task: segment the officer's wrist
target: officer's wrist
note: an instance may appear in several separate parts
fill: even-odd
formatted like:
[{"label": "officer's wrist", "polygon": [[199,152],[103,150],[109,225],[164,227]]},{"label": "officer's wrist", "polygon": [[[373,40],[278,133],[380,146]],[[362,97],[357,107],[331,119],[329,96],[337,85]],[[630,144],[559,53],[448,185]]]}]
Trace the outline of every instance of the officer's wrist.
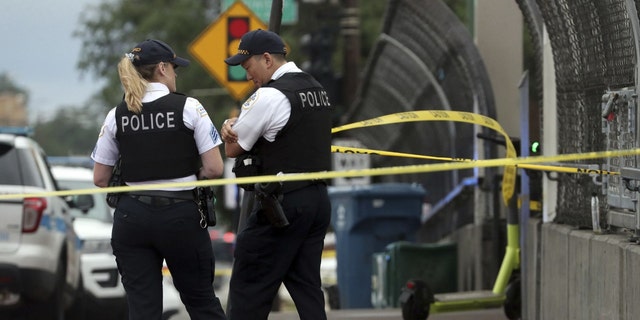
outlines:
[{"label": "officer's wrist", "polygon": [[209,179],[203,174],[204,168],[202,167],[200,167],[198,171],[197,175],[196,175],[198,180],[204,180]]}]

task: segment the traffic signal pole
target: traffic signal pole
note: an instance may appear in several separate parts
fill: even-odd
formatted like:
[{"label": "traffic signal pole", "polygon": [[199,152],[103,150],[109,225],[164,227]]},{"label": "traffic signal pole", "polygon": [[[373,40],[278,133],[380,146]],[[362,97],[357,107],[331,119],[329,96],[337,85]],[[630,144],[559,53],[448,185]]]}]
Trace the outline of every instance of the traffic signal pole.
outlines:
[{"label": "traffic signal pole", "polygon": [[272,0],[272,4],[271,8],[269,24],[269,30],[279,34],[279,32],[281,24],[283,8],[283,0]]},{"label": "traffic signal pole", "polygon": [[354,100],[358,84],[358,79],[360,60],[360,32],[359,25],[360,25],[358,0],[343,0],[343,12],[341,20],[341,33],[343,37],[344,48],[343,57],[343,77],[342,98],[345,106],[349,106]]}]

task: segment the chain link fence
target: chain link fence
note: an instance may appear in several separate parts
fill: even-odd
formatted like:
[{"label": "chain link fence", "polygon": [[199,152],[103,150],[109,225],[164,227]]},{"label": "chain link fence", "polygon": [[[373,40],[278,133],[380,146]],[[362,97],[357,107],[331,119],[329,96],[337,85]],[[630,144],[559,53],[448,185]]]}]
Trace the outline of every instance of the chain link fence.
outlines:
[{"label": "chain link fence", "polygon": [[[531,32],[540,34],[538,13],[547,29],[552,50],[556,82],[558,134],[558,154],[573,153],[618,149],[635,145],[635,137],[631,135],[621,135],[609,130],[620,126],[609,126],[603,121],[602,106],[603,95],[612,90],[635,86],[636,55],[635,40],[629,12],[637,16],[636,2],[628,0],[535,0],[517,0]],[[558,197],[556,222],[583,227],[592,227],[591,200],[594,194],[605,198],[612,193],[625,192],[619,188],[608,189],[608,177],[600,177],[601,186],[587,175],[559,174],[558,179]],[[629,164],[628,160],[613,160],[602,159],[579,162],[583,165],[595,164],[606,169],[618,171],[620,161]],[[629,118],[629,108],[618,108],[616,118],[607,120],[616,122]],[[609,208],[608,201],[600,201],[602,212],[607,213]],[[542,43],[538,40],[535,45],[540,47]]]},{"label": "chain link fence", "polygon": [[[480,55],[468,30],[451,10],[442,1],[402,0],[391,0],[388,5],[381,33],[369,57],[356,98],[345,114],[343,124],[395,113],[416,110],[451,110],[479,113],[495,119],[494,99],[487,73]],[[496,156],[496,146],[489,146],[484,150],[476,150],[476,130],[473,125],[443,121],[408,123],[352,131],[348,134],[359,140],[368,148],[435,156],[474,159],[479,153],[491,158]],[[448,195],[471,179],[477,179],[477,170],[461,170],[422,174],[377,177],[375,182],[416,182],[422,184],[427,192],[427,201],[434,204],[447,200]],[[371,167],[380,167],[424,164],[425,160],[404,158],[371,156]],[[473,201],[466,201],[456,216],[452,232],[457,226],[473,222]]]}]

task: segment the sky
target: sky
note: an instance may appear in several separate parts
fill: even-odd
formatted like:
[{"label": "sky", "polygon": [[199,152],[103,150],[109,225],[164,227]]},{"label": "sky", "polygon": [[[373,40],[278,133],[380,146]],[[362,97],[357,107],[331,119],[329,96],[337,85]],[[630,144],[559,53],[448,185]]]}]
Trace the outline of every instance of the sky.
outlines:
[{"label": "sky", "polygon": [[98,91],[104,83],[88,73],[82,74],[76,67],[80,54],[81,40],[71,35],[79,26],[79,16],[87,6],[100,4],[101,0],[58,0],[54,1],[32,0],[3,0],[0,16],[0,32],[1,46],[0,73],[7,73],[15,84],[29,92],[28,110],[30,120],[37,115],[51,115],[61,106],[83,106],[91,95]]}]

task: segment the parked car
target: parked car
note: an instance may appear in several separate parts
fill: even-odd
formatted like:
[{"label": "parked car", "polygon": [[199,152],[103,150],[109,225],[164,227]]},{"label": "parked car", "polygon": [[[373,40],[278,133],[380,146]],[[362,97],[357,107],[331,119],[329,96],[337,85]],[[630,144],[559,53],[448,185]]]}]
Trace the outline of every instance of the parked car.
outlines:
[{"label": "parked car", "polygon": [[[110,243],[113,218],[111,210],[107,205],[103,194],[96,194],[73,195],[68,200],[78,205],[70,211],[74,219],[74,228],[80,239],[81,247],[81,271],[84,291],[82,296],[84,300],[85,317],[89,319],[127,319],[127,305],[125,293],[113,254]],[[52,166],[51,170],[60,187],[66,190],[95,188],[93,181],[93,171],[87,168],[59,166]]]},{"label": "parked car", "polygon": [[[117,267],[110,243],[113,220],[113,210],[107,206],[105,193],[95,193],[93,194],[72,196],[69,201],[75,204],[75,208],[71,210],[71,215],[75,218],[74,227],[79,236],[82,246],[81,264],[84,287],[84,298],[86,314],[86,319],[127,319],[127,313],[126,296]],[[90,168],[65,166],[63,159],[55,159],[59,165],[53,166],[51,170],[58,183],[62,188],[71,190],[96,188],[93,182],[93,172]],[[166,271],[163,271],[163,320],[169,319],[183,308],[179,295]]]},{"label": "parked car", "polygon": [[15,130],[15,128],[0,128],[0,145],[0,194],[30,194],[25,198],[0,199],[0,318],[7,319],[14,315],[21,319],[60,319],[73,317],[80,285],[80,251],[78,238],[73,228],[69,205],[59,196],[38,195],[36,194],[57,191],[58,187],[50,172],[45,153],[35,141],[28,137],[28,130]]}]

